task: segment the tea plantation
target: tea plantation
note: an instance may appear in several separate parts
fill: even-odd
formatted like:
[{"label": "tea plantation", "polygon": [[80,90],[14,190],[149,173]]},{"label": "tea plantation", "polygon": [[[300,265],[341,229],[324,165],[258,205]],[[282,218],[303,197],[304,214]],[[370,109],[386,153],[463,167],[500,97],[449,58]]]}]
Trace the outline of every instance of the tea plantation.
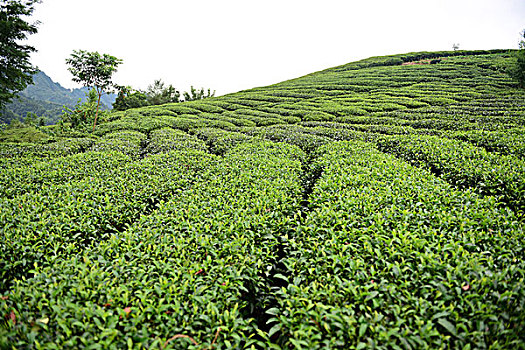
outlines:
[{"label": "tea plantation", "polygon": [[116,112],[92,132],[52,138],[53,143],[0,143],[0,348],[13,349],[420,349],[525,349],[525,92],[504,73],[512,57],[504,50],[482,51],[426,52],[365,59],[274,85],[209,99]]}]

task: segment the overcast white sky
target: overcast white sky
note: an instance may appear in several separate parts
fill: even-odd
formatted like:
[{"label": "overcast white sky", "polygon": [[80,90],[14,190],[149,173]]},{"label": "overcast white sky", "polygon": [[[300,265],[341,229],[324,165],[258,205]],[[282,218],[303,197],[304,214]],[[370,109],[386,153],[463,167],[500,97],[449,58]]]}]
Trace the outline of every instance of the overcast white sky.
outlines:
[{"label": "overcast white sky", "polygon": [[41,22],[38,32],[27,41],[39,51],[32,56],[32,62],[66,88],[76,87],[64,61],[76,49],[106,53],[124,60],[114,78],[117,83],[143,89],[159,78],[181,90],[188,90],[190,85],[215,89],[218,95],[275,83],[367,57],[418,51],[451,50],[453,43],[459,43],[461,49],[517,48],[521,32],[525,27],[525,0],[306,0],[54,0],[44,0],[36,9],[32,18]]}]

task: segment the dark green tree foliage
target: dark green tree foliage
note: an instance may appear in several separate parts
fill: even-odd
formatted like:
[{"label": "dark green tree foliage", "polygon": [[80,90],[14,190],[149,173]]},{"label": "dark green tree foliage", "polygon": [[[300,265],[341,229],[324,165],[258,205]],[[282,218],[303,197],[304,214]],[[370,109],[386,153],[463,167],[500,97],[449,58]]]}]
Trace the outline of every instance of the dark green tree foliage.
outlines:
[{"label": "dark green tree foliage", "polygon": [[61,117],[61,120],[66,123],[69,123],[72,128],[78,128],[86,125],[94,120],[96,116],[98,94],[96,90],[92,88],[87,95],[88,98],[86,102],[82,103],[80,98],[75,108],[71,108],[65,107],[64,111]]},{"label": "dark green tree foliage", "polygon": [[73,74],[73,81],[80,83],[87,87],[91,87],[96,90],[98,97],[97,108],[93,125],[93,129],[95,128],[99,111],[100,99],[103,93],[112,89],[114,85],[111,79],[112,75],[116,72],[118,65],[122,63],[122,60],[107,54],[100,54],[97,52],[89,52],[82,50],[74,50],[70,58],[66,59],[66,63],[71,66],[67,69]]},{"label": "dark green tree foliage", "polygon": [[119,90],[118,95],[113,105],[113,109],[117,111],[123,111],[132,108],[137,108],[147,106],[149,105],[148,96],[144,92],[137,90],[132,89],[130,86],[122,86],[117,89]]},{"label": "dark green tree foliage", "polygon": [[181,99],[181,93],[171,84],[167,86],[165,84],[161,79],[157,79],[153,84],[149,85],[146,91],[135,90],[128,86],[124,86],[118,87],[119,91],[118,97],[113,105],[113,109],[119,111],[152,105],[160,105],[168,103],[175,103],[187,101],[201,100],[215,95],[215,91],[211,92],[210,88],[206,91],[202,87],[199,91],[192,86],[190,92],[183,92],[184,99]]},{"label": "dark green tree foliage", "polygon": [[179,102],[180,98],[180,92],[175,89],[171,84],[167,88],[160,78],[159,80],[155,80],[153,84],[148,86],[148,89],[146,93],[148,99],[149,105],[158,105],[162,104],[169,103]]},{"label": "dark green tree foliage", "polygon": [[509,69],[509,73],[513,79],[517,80],[521,87],[525,87],[525,29],[521,34],[524,39],[520,41],[519,50],[515,54],[515,61],[513,65]]},{"label": "dark green tree foliage", "polygon": [[185,102],[186,101],[190,101],[199,100],[207,98],[212,97],[215,95],[215,91],[213,91],[213,94],[209,88],[206,93],[203,87],[199,90],[195,89],[192,85],[191,88],[190,93],[186,92],[183,93]]},{"label": "dark green tree foliage", "polygon": [[37,32],[37,23],[28,23],[24,17],[31,15],[34,9],[34,4],[41,2],[38,0],[4,0],[0,2],[0,110],[4,107],[6,103],[10,102],[14,96],[32,82],[32,76],[37,70],[30,64],[29,57],[30,53],[35,51],[35,47],[19,44],[29,35]]}]

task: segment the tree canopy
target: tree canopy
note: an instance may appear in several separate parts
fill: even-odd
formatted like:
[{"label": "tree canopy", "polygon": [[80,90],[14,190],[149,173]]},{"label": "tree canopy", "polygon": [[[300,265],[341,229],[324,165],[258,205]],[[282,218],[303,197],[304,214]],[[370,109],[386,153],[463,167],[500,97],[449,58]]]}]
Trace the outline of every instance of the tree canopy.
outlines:
[{"label": "tree canopy", "polygon": [[118,89],[118,94],[116,99],[112,106],[114,110],[119,111],[123,111],[132,108],[137,108],[147,106],[149,105],[148,96],[143,91],[136,90],[129,86],[119,86]]},{"label": "tree canopy", "polygon": [[186,101],[191,101],[203,99],[215,96],[215,91],[211,92],[209,88],[206,93],[203,87],[200,90],[196,89],[192,86],[191,87],[190,92],[185,92],[183,93],[185,102]]},{"label": "tree canopy", "polygon": [[29,23],[25,18],[31,15],[34,10],[34,5],[40,2],[40,0],[5,0],[0,2],[0,110],[16,96],[18,92],[24,89],[27,85],[32,83],[32,76],[36,73],[36,69],[30,64],[30,53],[35,51],[35,48],[29,45],[24,45],[19,42],[27,39],[28,35],[36,33],[38,23]]},{"label": "tree canopy", "polygon": [[148,89],[146,93],[148,97],[148,100],[151,105],[158,105],[168,103],[172,103],[179,102],[180,98],[180,93],[173,85],[165,86],[164,82],[160,79],[155,80],[153,84],[148,86]]},{"label": "tree canopy", "polygon": [[90,87],[96,90],[98,97],[97,109],[93,125],[93,129],[95,128],[100,106],[100,99],[103,93],[108,91],[116,86],[112,81],[112,75],[116,72],[117,68],[122,62],[122,60],[107,54],[101,54],[97,52],[90,52],[83,50],[74,50],[69,59],[66,59],[66,63],[70,66],[68,69],[73,75],[73,81],[80,83],[87,87]]},{"label": "tree canopy", "polygon": [[211,89],[195,89],[192,85],[190,92],[183,92],[182,94],[185,98],[181,99],[181,93],[171,84],[167,85],[160,79],[153,82],[153,84],[149,85],[146,91],[135,90],[129,86],[122,86],[118,88],[119,92],[118,97],[113,105],[113,109],[121,111],[131,108],[136,108],[151,105],[157,105],[205,99],[215,95],[215,91],[211,92]]}]

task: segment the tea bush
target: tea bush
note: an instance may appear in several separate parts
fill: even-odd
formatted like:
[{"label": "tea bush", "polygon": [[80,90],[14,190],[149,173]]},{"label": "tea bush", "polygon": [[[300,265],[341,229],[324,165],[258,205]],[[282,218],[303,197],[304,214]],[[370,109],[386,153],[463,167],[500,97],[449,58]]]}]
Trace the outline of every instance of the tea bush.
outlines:
[{"label": "tea bush", "polygon": [[519,348],[525,340],[522,333],[515,331],[525,326],[524,262],[522,258],[525,240],[523,229],[510,210],[497,208],[495,198],[478,196],[471,191],[458,191],[429,172],[379,152],[371,144],[342,142],[322,146],[314,166],[322,169],[322,175],[314,187],[308,214],[295,231],[294,240],[290,240],[283,263],[286,269],[287,284],[275,290],[277,305],[266,311],[271,317],[267,340],[278,345],[274,348],[438,348],[442,347],[465,348]]},{"label": "tea bush", "polygon": [[50,137],[43,143],[0,143],[0,349],[108,348],[245,349],[416,349],[423,348],[478,349],[525,349],[524,189],[523,136],[525,91],[504,73],[511,55],[504,50],[484,51],[423,52],[366,59],[276,84],[203,100],[133,109],[110,114],[92,133],[70,130],[65,124],[39,129]]},{"label": "tea bush", "polygon": [[483,149],[467,143],[434,136],[414,135],[394,136],[378,140],[379,149],[396,155],[413,164],[429,168],[437,175],[459,188],[472,188],[477,192],[483,195],[490,195],[495,196],[515,210],[519,215],[523,215],[525,208],[525,162],[518,158],[490,153]]}]

